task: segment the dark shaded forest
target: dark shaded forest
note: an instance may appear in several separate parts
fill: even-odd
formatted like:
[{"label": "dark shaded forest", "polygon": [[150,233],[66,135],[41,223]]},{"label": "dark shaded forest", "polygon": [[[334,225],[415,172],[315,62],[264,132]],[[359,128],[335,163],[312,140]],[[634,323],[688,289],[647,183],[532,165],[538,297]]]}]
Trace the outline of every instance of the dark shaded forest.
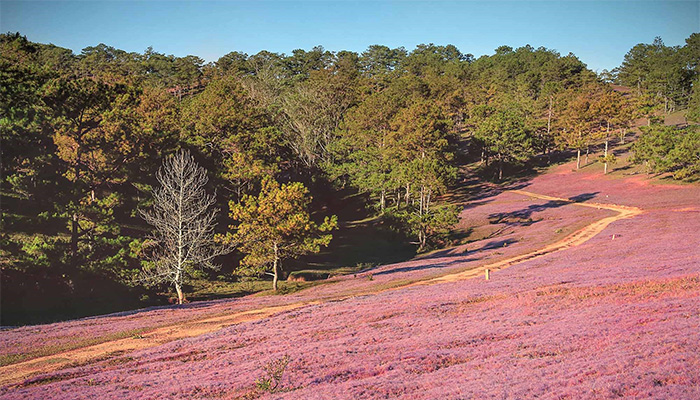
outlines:
[{"label": "dark shaded forest", "polygon": [[[206,191],[214,196],[216,243],[236,245],[233,251],[215,258],[216,269],[193,263],[185,266],[184,279],[237,282],[269,273],[286,275],[295,269],[308,269],[302,258],[346,238],[351,222],[365,219],[363,234],[394,261],[447,244],[461,208],[444,195],[461,182],[460,167],[468,164],[477,178],[498,183],[561,154],[581,157],[593,147],[614,140],[622,142],[638,120],[644,118],[648,126],[636,144],[635,161],[657,172],[671,172],[677,179],[692,179],[700,173],[699,130],[686,122],[700,120],[700,34],[692,34],[682,47],[665,46],[660,39],[631,48],[619,69],[597,75],[573,54],[563,55],[546,48],[500,46],[493,54],[476,58],[452,46],[420,45],[412,50],[375,45],[361,53],[327,50],[320,46],[286,55],[262,51],[252,56],[234,51],[209,64],[196,56],[176,57],[148,50],[133,54],[102,44],[86,48],[79,54],[56,46],[30,42],[20,34],[0,34],[0,124],[2,167],[0,261],[2,272],[2,325],[37,322],[127,309],[166,302],[169,283],[147,284],[140,277],[153,266],[151,227],[139,212],[153,207],[159,168],[167,158],[185,149],[206,172]],[[349,242],[356,250],[333,261],[336,267],[359,268],[379,261],[367,243]],[[686,123],[679,127],[660,127],[664,115],[683,110]],[[614,155],[605,153],[601,163],[615,163]]]}]

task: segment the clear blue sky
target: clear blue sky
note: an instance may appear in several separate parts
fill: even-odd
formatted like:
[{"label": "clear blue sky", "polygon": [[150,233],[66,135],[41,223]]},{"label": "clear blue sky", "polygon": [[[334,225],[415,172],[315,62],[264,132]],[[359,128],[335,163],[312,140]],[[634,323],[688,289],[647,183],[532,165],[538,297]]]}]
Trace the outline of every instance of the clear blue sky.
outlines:
[{"label": "clear blue sky", "polygon": [[453,2],[431,1],[368,2],[348,1],[274,1],[149,1],[2,1],[0,5],[0,31],[19,31],[33,41],[67,47],[78,53],[85,47],[103,43],[129,51],[142,52],[150,45],[158,52],[180,56],[191,54],[213,61],[233,50],[254,54],[261,50],[288,53],[297,48],[308,49],[319,44],[332,51],[349,50],[360,52],[372,44],[382,44],[392,47],[403,46],[410,50],[420,43],[453,44],[463,52],[476,55],[491,54],[499,45],[547,47],[565,54],[573,52],[593,70],[611,69],[619,65],[627,51],[636,43],[649,43],[657,36],[661,36],[667,45],[681,45],[692,32],[700,32],[700,1],[545,1],[541,2],[521,1],[500,2],[465,1]]}]

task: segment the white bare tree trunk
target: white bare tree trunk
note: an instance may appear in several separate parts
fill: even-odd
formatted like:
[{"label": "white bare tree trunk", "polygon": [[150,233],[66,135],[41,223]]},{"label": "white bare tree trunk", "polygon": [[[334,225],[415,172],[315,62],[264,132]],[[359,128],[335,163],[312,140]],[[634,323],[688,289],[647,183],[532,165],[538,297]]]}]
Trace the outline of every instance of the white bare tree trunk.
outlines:
[{"label": "white bare tree trunk", "polygon": [[577,170],[580,169],[580,165],[581,151],[580,149],[577,149],[577,161],[576,168]]},{"label": "white bare tree trunk", "polygon": [[208,181],[206,170],[198,165],[188,151],[181,151],[166,159],[157,174],[157,178],[161,186],[153,192],[154,201],[152,209],[140,212],[143,218],[155,229],[149,241],[151,267],[144,269],[140,279],[150,284],[167,283],[175,287],[178,297],[178,304],[182,304],[184,300],[182,286],[190,268],[204,268],[219,269],[212,262],[215,257],[230,252],[234,246],[221,246],[214,242],[214,231],[218,210],[212,207],[215,202],[215,196],[207,194],[205,187]]},{"label": "white bare tree trunk", "polygon": [[604,174],[608,174],[608,146],[610,130],[610,123],[608,120],[607,124],[607,128],[605,140],[604,161],[605,159],[604,166]]},{"label": "white bare tree trunk", "polygon": [[604,166],[604,174],[607,174],[608,172],[608,157],[607,159],[608,153],[608,141],[606,138],[605,144],[604,157],[605,161]]},{"label": "white bare tree trunk", "polygon": [[279,259],[278,244],[274,242],[274,251],[273,272],[273,290],[276,291],[278,290],[278,277]]}]

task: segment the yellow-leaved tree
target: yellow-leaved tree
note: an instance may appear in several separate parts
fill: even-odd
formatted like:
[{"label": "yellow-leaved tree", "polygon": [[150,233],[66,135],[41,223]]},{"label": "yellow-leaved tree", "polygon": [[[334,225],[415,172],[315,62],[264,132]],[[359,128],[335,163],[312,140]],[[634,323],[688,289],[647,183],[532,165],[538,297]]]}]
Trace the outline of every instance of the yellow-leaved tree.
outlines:
[{"label": "yellow-leaved tree", "polygon": [[308,211],[311,198],[305,186],[300,181],[281,185],[270,177],[263,179],[261,191],[258,196],[244,195],[240,203],[230,202],[230,217],[238,223],[230,227],[236,232],[227,234],[223,241],[240,244],[239,248],[245,255],[240,264],[238,272],[244,275],[255,275],[268,274],[273,277],[273,289],[277,290],[283,260],[321,251],[321,246],[327,247],[332,239],[330,232],[337,227],[337,216],[325,217],[323,223],[319,225],[312,220]]}]

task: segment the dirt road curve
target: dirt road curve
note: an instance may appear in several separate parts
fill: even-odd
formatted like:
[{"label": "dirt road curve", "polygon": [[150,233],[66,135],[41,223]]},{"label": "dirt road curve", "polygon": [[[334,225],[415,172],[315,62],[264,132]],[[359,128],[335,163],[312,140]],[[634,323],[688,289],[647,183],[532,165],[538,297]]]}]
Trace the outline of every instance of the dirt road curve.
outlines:
[{"label": "dirt road curve", "polygon": [[[0,386],[18,384],[33,376],[122,355],[131,351],[153,347],[179,339],[197,336],[216,331],[229,326],[244,322],[267,318],[275,314],[321,303],[321,301],[311,301],[258,309],[226,315],[206,318],[175,326],[161,327],[137,337],[121,339],[22,362],[0,368]],[[399,290],[409,287],[458,281],[475,277],[483,274],[485,269],[496,271],[524,261],[582,244],[597,235],[613,222],[640,214],[643,210],[633,207],[596,203],[578,203],[570,200],[543,195],[520,190],[515,190],[511,192],[534,198],[568,203],[572,205],[617,211],[617,215],[604,218],[593,223],[557,242],[535,251],[458,273],[443,276],[390,289],[378,290],[374,294],[390,290]],[[343,296],[333,300],[341,300],[349,297]]]},{"label": "dirt road curve", "polygon": [[521,262],[543,256],[547,254],[583,244],[601,232],[610,224],[618,220],[633,217],[641,213],[641,209],[634,207],[596,203],[579,203],[566,199],[543,195],[520,190],[514,190],[511,192],[523,195],[544,200],[565,202],[573,205],[594,208],[611,210],[619,213],[613,216],[604,218],[593,223],[570,235],[559,241],[538,250],[518,256],[483,266],[479,268],[453,274],[446,275],[426,281],[416,283],[412,285],[423,285],[444,282],[451,282],[471,278],[483,274],[485,270],[496,271],[513,265]]}]

